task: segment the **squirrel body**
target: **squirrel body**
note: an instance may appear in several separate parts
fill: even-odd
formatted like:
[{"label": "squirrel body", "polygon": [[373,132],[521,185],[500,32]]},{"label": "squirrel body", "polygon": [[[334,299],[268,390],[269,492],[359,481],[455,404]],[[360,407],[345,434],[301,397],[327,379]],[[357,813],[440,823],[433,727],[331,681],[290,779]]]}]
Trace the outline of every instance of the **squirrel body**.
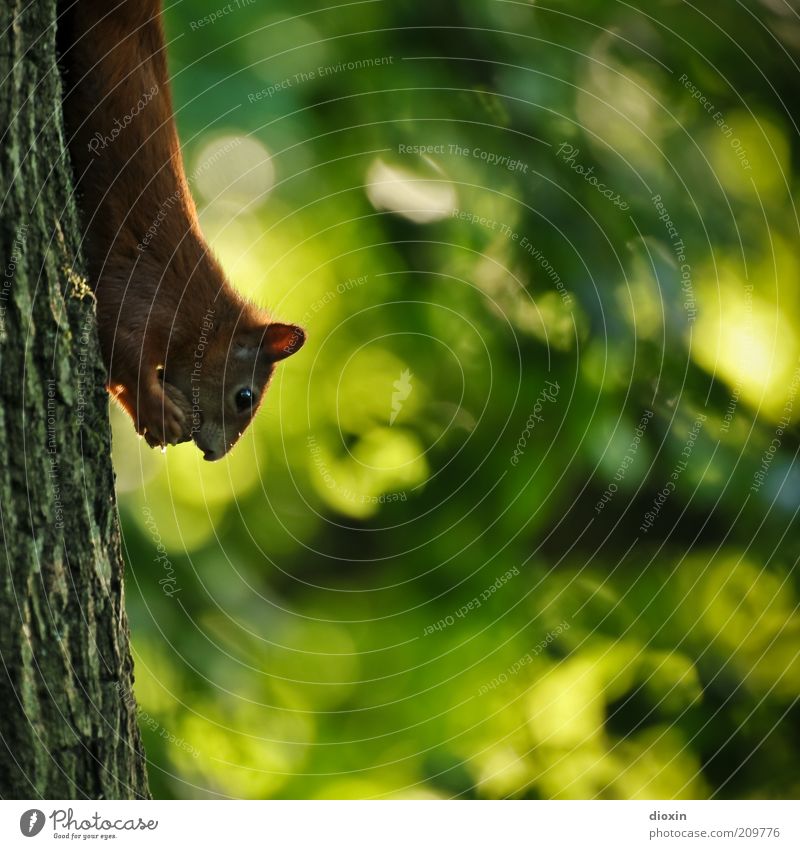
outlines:
[{"label": "squirrel body", "polygon": [[170,93],[161,14],[162,0],[78,0],[65,12],[60,34],[65,91],[64,114],[84,231],[84,251],[97,303],[98,328],[111,394],[131,415],[135,427],[151,446],[172,444],[193,439],[208,460],[218,460],[233,446],[256,412],[278,361],[297,351],[305,341],[304,331],[297,326],[272,321],[268,313],[237,294],[205,242],[185,175]]}]

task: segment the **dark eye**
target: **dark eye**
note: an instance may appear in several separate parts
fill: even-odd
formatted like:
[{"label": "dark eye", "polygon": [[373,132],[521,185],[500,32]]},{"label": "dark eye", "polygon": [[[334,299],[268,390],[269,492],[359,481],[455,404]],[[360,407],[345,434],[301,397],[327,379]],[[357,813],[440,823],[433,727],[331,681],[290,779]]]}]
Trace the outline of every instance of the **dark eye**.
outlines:
[{"label": "dark eye", "polygon": [[243,412],[251,408],[254,400],[254,392],[250,387],[239,389],[235,396],[235,402],[238,412]]}]

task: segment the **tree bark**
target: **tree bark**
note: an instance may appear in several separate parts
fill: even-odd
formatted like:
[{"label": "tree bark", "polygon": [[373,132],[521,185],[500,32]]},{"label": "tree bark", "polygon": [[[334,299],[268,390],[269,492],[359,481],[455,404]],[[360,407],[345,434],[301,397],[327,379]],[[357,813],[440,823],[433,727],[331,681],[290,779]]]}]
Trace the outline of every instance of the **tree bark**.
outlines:
[{"label": "tree bark", "polygon": [[0,539],[0,791],[2,798],[139,798],[148,796],[144,758],[132,692],[133,675],[123,589],[123,567],[112,469],[105,375],[96,335],[93,295],[81,271],[79,229],[63,129],[60,81],[56,61],[56,0],[6,0],[0,7],[0,259]]}]

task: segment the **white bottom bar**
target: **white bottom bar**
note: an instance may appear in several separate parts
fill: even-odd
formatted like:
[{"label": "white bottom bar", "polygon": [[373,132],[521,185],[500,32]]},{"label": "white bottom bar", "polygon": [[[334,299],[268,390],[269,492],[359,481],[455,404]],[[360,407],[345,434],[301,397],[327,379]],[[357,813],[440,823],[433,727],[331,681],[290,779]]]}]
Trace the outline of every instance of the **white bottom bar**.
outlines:
[{"label": "white bottom bar", "polygon": [[759,801],[626,802],[538,801],[275,801],[271,802],[209,801],[168,802],[80,801],[29,801],[0,801],[0,846],[33,846],[37,843],[161,847],[203,846],[335,849],[420,849],[454,847],[461,849],[530,849],[536,847],[639,849],[646,847],[796,847],[800,846],[800,806],[799,802]]}]

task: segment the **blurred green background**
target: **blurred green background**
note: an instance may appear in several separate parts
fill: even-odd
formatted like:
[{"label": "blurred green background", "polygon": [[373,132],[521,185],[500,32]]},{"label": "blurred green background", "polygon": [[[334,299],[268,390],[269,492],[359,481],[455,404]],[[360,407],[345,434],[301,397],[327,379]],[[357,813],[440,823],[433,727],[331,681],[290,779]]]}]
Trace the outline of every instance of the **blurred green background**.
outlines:
[{"label": "blurred green background", "polygon": [[794,409],[800,361],[796,181],[799,21],[785,6],[763,0],[692,7],[684,3],[553,0],[544,6],[500,0],[442,4],[381,0],[343,4],[186,0],[165,11],[174,100],[187,171],[206,234],[237,287],[310,333],[305,349],[281,367],[258,420],[225,462],[207,465],[193,445],[152,453],[115,412],[115,447],[139,701],[153,793],[167,798],[520,797],[530,798],[799,797],[800,645],[797,515],[800,491]]}]

